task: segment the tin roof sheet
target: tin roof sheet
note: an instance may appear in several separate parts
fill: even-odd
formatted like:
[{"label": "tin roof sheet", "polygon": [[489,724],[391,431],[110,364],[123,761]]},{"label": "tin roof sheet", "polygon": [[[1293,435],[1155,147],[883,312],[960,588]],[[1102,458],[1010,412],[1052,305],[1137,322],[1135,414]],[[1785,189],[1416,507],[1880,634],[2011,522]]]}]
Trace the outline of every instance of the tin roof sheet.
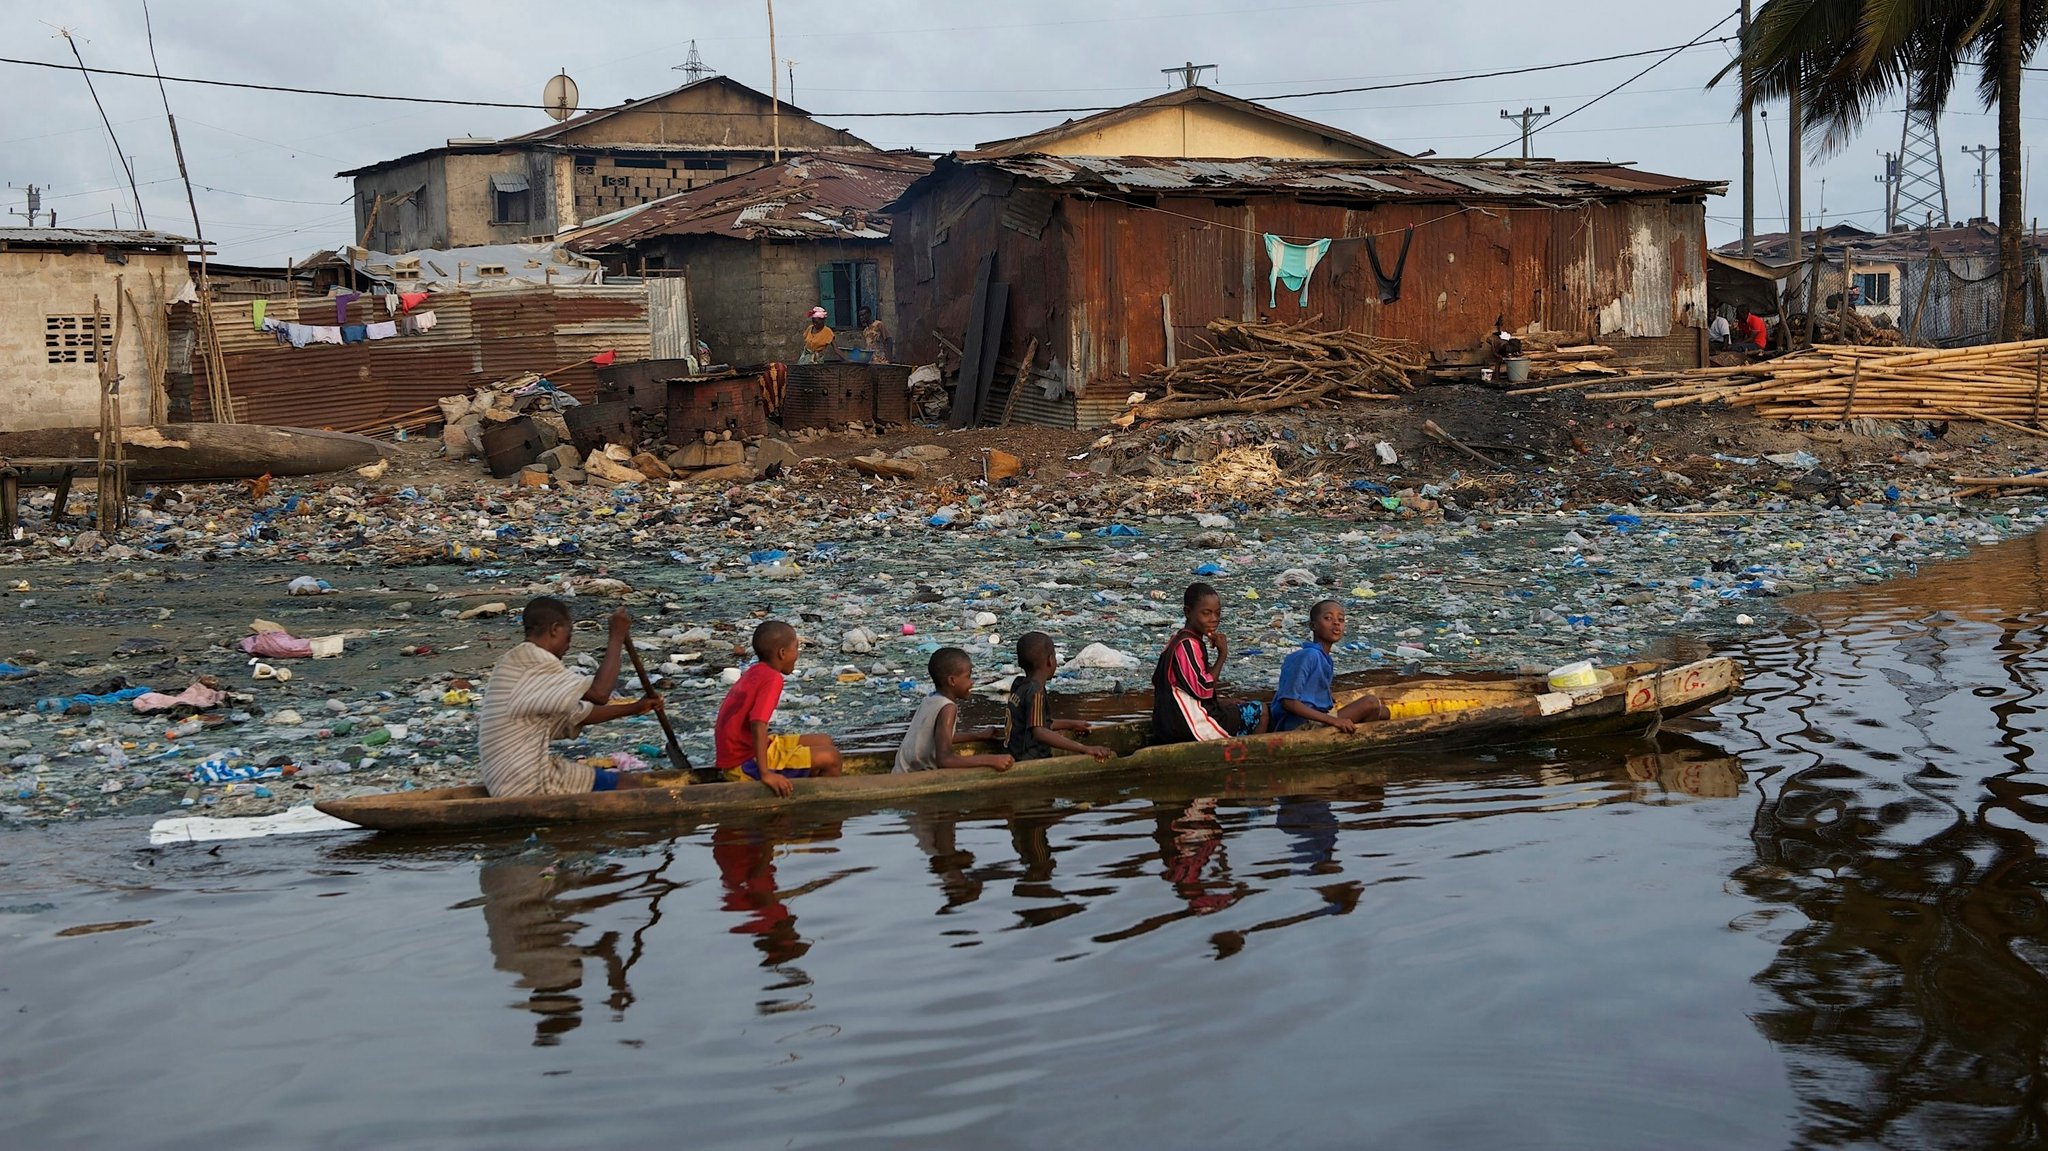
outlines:
[{"label": "tin roof sheet", "polygon": [[889,223],[879,210],[931,170],[932,162],[922,155],[903,153],[803,155],[591,220],[583,229],[565,235],[564,242],[580,252],[623,247],[644,239],[685,235],[723,235],[742,239],[781,238],[888,239]]},{"label": "tin roof sheet", "polygon": [[1059,156],[1038,154],[1012,157],[955,156],[940,160],[935,174],[978,166],[1057,188],[1100,193],[1147,194],[1294,194],[1365,200],[1521,200],[1566,201],[1726,194],[1726,182],[1672,177],[1605,162],[1439,159],[1345,161],[1254,158],[1231,159]]},{"label": "tin roof sheet", "polygon": [[0,244],[15,246],[61,246],[94,245],[106,247],[134,247],[192,246],[195,241],[170,233],[148,230],[53,228],[35,228],[0,228]]}]

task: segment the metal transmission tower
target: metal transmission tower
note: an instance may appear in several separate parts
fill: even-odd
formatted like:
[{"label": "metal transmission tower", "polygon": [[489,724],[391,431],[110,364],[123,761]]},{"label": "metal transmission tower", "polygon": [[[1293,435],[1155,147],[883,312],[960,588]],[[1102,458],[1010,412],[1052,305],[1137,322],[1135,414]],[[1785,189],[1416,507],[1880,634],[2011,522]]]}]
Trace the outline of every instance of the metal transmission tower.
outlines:
[{"label": "metal transmission tower", "polygon": [[707,76],[717,75],[716,70],[710,68],[705,64],[697,47],[697,42],[693,39],[684,63],[673,67],[672,70],[680,70],[685,72],[692,84]]},{"label": "metal transmission tower", "polygon": [[1894,212],[1898,219],[1911,227],[1930,217],[1945,225],[1950,219],[1937,113],[1912,109],[1912,95],[1909,91],[1902,135]]}]

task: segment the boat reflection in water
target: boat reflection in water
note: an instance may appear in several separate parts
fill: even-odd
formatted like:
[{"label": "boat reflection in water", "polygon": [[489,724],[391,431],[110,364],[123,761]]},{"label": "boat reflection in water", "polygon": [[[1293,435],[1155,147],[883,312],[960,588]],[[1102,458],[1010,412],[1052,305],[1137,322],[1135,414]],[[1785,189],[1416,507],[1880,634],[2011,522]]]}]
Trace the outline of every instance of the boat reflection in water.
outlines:
[{"label": "boat reflection in water", "polygon": [[1777,957],[1754,978],[1776,1003],[1756,1015],[1758,1028],[1782,1051],[1804,1104],[1795,1141],[1801,1146],[2038,1146],[2048,1139],[2048,1086],[2041,1057],[2048,1038],[2048,871],[2041,854],[2048,779],[2036,764],[2044,739],[2039,699],[2048,677],[2048,542],[2038,537],[2006,543],[1891,585],[1807,599],[1782,634],[1749,645],[1748,692],[1719,714],[1724,732],[1747,734],[1766,768],[1752,830],[1755,860],[1733,873],[1736,886],[1764,906],[1733,924],[1777,943]]},{"label": "boat reflection in water", "polygon": [[[1731,797],[1739,791],[1743,774],[1731,755],[1667,734],[1654,752],[1628,754],[1640,741],[1557,764],[1536,756],[1502,761],[1462,759],[1454,770],[1429,760],[1397,759],[1352,767],[1300,767],[1184,781],[1146,780],[1143,799],[1114,788],[953,808],[860,816],[861,835],[846,839],[846,823],[788,814],[745,818],[699,831],[669,830],[631,852],[499,859],[481,865],[482,904],[494,959],[528,995],[519,1006],[540,1016],[535,1043],[551,1044],[580,1024],[588,981],[601,976],[615,1016],[633,1004],[630,975],[657,932],[664,896],[693,882],[669,876],[716,874],[718,932],[747,939],[769,975],[755,1009],[763,1015],[812,1009],[816,983],[804,967],[829,940],[810,939],[799,927],[799,909],[845,879],[876,870],[876,884],[904,883],[900,867],[848,863],[841,851],[882,852],[907,837],[922,855],[921,882],[932,894],[931,914],[963,920],[936,933],[944,947],[976,948],[991,930],[1049,928],[1077,916],[1137,915],[1073,932],[1078,948],[1110,946],[1260,902],[1273,913],[1207,933],[1209,957],[1228,960],[1263,935],[1359,911],[1368,882],[1345,876],[1343,842],[1397,827],[1616,803]],[[878,895],[866,890],[835,896],[840,917]],[[701,898],[683,919],[704,926]],[[860,963],[862,956],[834,953],[821,960]],[[991,904],[1002,926],[987,926]]]}]

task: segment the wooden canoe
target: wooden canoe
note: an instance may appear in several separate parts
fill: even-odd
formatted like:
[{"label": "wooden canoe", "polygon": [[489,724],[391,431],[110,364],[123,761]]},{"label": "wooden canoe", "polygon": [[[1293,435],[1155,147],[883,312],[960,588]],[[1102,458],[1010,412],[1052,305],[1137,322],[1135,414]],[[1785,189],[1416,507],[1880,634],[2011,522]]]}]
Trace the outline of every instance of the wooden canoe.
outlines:
[{"label": "wooden canoe", "polygon": [[[389,447],[371,438],[329,431],[264,425],[189,423],[123,427],[122,434],[130,479],[140,482],[178,482],[324,474],[373,464],[387,455]],[[92,459],[98,457],[98,427],[64,427],[0,433],[0,457]]]},{"label": "wooden canoe", "polygon": [[1128,753],[1107,761],[1072,755],[1028,762],[1001,774],[991,769],[944,770],[905,775],[889,774],[888,755],[848,755],[844,777],[797,781],[791,798],[778,798],[757,783],[688,784],[671,772],[658,775],[663,787],[582,794],[493,798],[480,786],[375,794],[319,801],[315,806],[326,814],[381,831],[474,830],[571,822],[698,816],[787,808],[873,808],[919,797],[1042,789],[1072,782],[1218,771],[1485,742],[1509,742],[1633,729],[1710,705],[1731,693],[1741,680],[1736,663],[1719,657],[1679,666],[1640,662],[1606,668],[1612,682],[1567,693],[1552,692],[1541,677],[1481,679],[1416,679],[1374,687],[1374,694],[1405,711],[1442,710],[1361,726],[1354,736],[1324,728],[1211,742],[1145,747],[1146,723],[1098,727],[1090,739]]}]

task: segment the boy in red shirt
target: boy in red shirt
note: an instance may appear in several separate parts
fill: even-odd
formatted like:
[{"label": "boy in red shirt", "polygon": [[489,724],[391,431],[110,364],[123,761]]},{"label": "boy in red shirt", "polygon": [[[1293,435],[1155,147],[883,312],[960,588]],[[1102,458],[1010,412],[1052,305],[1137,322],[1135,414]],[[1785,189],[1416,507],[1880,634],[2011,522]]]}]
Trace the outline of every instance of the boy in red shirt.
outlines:
[{"label": "boy in red shirt", "polygon": [[840,775],[842,763],[840,753],[828,735],[769,735],[768,724],[780,700],[787,674],[795,669],[800,642],[796,632],[788,623],[774,619],[757,626],[751,641],[759,662],[747,667],[721,704],[715,722],[715,764],[730,780],[757,779],[779,796],[792,795],[791,779]]}]

